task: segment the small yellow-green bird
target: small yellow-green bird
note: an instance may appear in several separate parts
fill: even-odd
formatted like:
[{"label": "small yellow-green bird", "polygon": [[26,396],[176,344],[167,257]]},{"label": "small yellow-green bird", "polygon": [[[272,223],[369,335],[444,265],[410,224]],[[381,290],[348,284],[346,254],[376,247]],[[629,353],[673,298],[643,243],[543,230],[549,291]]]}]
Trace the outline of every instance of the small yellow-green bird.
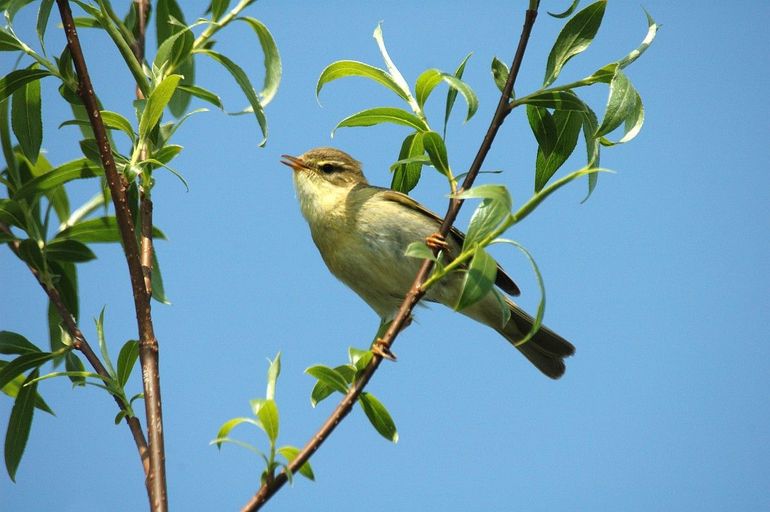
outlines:
[{"label": "small yellow-green bird", "polygon": [[[322,147],[309,150],[298,157],[283,155],[282,163],[291,167],[302,214],[309,225],[312,237],[326,265],[333,274],[354,291],[385,321],[392,320],[410,287],[421,263],[419,259],[405,256],[405,251],[411,242],[426,240],[438,232],[442,220],[406,194],[368,184],[359,162],[346,153],[334,148]],[[558,378],[565,372],[564,358],[574,353],[574,345],[542,325],[535,337],[516,348],[547,377]],[[514,345],[532,328],[532,318],[506,298],[511,315],[507,324],[503,326],[499,300],[491,292],[476,303],[459,312],[494,329]],[[458,302],[464,277],[459,273],[451,273],[427,290],[425,299],[451,307]],[[459,254],[465,235],[454,228],[445,242],[447,255]],[[519,295],[518,287],[499,266],[495,285],[511,295]]]}]

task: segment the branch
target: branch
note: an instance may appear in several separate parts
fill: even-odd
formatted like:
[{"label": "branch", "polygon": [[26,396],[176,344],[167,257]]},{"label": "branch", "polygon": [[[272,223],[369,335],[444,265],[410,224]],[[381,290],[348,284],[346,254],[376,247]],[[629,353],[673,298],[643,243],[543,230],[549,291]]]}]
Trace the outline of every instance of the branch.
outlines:
[{"label": "branch", "polygon": [[[98,145],[101,160],[111,194],[131,281],[140,341],[140,357],[143,374],[144,394],[149,443],[150,470],[147,479],[152,511],[167,511],[165,462],[158,365],[158,347],[151,316],[151,292],[147,289],[136,236],[126,192],[127,183],[117,170],[83,54],[69,4],[67,0],[56,0],[59,10],[71,55],[79,80],[78,92],[83,102]],[[140,16],[145,11],[140,8]]]},{"label": "branch", "polygon": [[[524,24],[518,45],[507,80],[489,127],[475,158],[458,193],[470,188],[475,180],[499,129],[510,112],[509,100],[527,45],[538,12],[530,1],[530,8],[526,11]],[[375,352],[370,363],[354,383],[326,421],[290,464],[288,469],[294,474],[319,449],[321,445],[337,426],[349,413],[366,385],[377,370],[383,358]],[[385,334],[378,343],[387,353],[394,342],[399,332],[407,326],[413,309],[426,292],[422,287],[433,267],[433,260],[424,260],[396,316]],[[273,496],[288,480],[284,470],[271,481],[264,484],[242,509],[243,512],[256,511]],[[447,236],[464,201],[455,195],[450,202],[439,232],[443,237]]]},{"label": "branch", "polygon": [[[81,352],[98,374],[105,379],[111,379],[110,375],[94,351],[77,325],[74,318],[65,305],[57,289],[46,285],[37,269],[28,264],[27,266],[45,292],[56,309],[67,331],[73,340],[73,348]],[[149,474],[149,461],[147,444],[138,418],[125,416],[125,419],[138,450],[145,474]],[[128,410],[128,405],[121,399],[113,394],[114,399],[121,410]],[[19,257],[19,240],[8,243],[12,251]],[[0,222],[0,231],[12,235],[11,230],[5,225]]]}]

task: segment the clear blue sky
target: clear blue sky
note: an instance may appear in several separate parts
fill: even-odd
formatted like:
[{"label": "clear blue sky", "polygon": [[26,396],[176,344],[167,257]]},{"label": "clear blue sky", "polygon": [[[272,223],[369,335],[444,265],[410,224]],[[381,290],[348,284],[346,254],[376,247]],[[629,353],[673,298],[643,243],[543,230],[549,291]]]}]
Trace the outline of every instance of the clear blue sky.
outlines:
[{"label": "clear blue sky", "polygon": [[[317,482],[299,481],[276,496],[269,510],[412,510],[709,511],[770,509],[769,301],[770,279],[770,174],[767,33],[770,8],[765,2],[678,2],[647,0],[643,4],[663,27],[653,47],[627,71],[645,101],[646,125],[635,142],[605,152],[601,163],[618,174],[602,176],[594,196],[584,205],[585,183],[572,184],[509,234],[536,255],[548,289],[546,323],[578,346],[564,378],[554,383],[541,375],[494,333],[442,308],[423,309],[394,347],[400,362],[383,366],[369,388],[390,408],[401,434],[397,446],[380,439],[357,409],[313,459]],[[260,461],[244,449],[208,447],[222,421],[249,413],[248,400],[263,394],[266,359],[281,350],[284,364],[278,390],[282,442],[302,445],[327,416],[332,404],[309,407],[312,379],[302,373],[310,364],[342,364],[348,345],[365,346],[378,322],[366,305],[326,272],[298,210],[289,170],[278,163],[280,155],[332,143],[361,159],[371,182],[386,186],[404,131],[398,128],[343,129],[330,142],[329,133],[338,120],[363,108],[397,104],[391,95],[361,78],[330,83],[317,104],[313,93],[319,72],[333,60],[352,59],[382,65],[371,31],[381,19],[390,54],[410,82],[427,66],[450,71],[472,50],[466,76],[482,102],[477,116],[464,126],[458,109],[448,132],[449,155],[455,169],[469,165],[489,121],[497,93],[488,71],[493,55],[510,62],[526,2],[483,2],[472,8],[440,2],[264,2],[249,9],[273,31],[283,59],[283,80],[276,100],[267,108],[270,137],[265,149],[257,148],[258,132],[253,119],[210,112],[188,120],[176,140],[186,148],[173,164],[190,182],[189,193],[171,175],[159,173],[155,197],[156,222],[169,236],[157,245],[172,306],[155,305],[156,330],[160,340],[170,505],[175,510],[234,510],[258,488]],[[98,389],[74,389],[62,380],[41,383],[41,391],[58,416],[37,415],[16,485],[0,476],[0,508],[7,510],[145,510],[147,505],[138,457],[125,426],[114,426],[115,404]],[[80,267],[82,327],[95,340],[92,318],[106,305],[106,333],[113,349],[136,335],[127,271],[116,246],[98,247],[99,259]],[[31,275],[6,249],[0,252],[0,326],[46,344],[45,299]],[[638,2],[613,1],[593,47],[567,65],[563,79],[576,79],[635,48],[646,31],[645,17]],[[532,190],[534,145],[522,111],[507,121],[484,167],[506,171],[482,180],[507,184],[520,204]],[[102,35],[82,31],[96,89],[109,109],[129,113],[132,83]],[[67,117],[50,82],[44,82],[45,146],[55,164],[76,157],[75,128],[55,129]],[[539,86],[548,52],[561,23],[543,14],[536,24],[517,89],[521,93]],[[220,47],[260,82],[261,57],[255,37],[243,25],[220,35]],[[229,110],[240,110],[245,102],[221,68],[201,60],[201,83],[221,93]],[[534,309],[538,298],[535,282],[520,255],[504,251],[494,253],[524,289],[521,304]],[[428,173],[414,195],[437,211],[445,210],[443,182]],[[17,18],[17,32],[34,42],[32,8]],[[443,113],[443,90],[431,103],[436,126]],[[93,181],[73,188],[73,197],[83,199],[93,193]],[[12,402],[0,396],[0,423],[6,424]],[[52,26],[48,45],[58,52],[64,38]],[[186,2],[190,19],[203,12],[205,2]],[[262,436],[242,427],[239,438],[262,443]],[[605,89],[589,95],[601,111]],[[565,2],[543,2],[545,10],[563,10]],[[13,64],[4,54],[3,73]],[[458,223],[467,226],[469,208]]]}]

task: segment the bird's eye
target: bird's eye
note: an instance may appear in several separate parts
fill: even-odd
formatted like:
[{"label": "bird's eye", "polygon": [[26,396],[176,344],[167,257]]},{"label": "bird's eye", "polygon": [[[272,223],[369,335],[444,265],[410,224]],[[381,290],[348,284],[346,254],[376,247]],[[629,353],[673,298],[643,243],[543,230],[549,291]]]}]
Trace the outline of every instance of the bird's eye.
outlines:
[{"label": "bird's eye", "polygon": [[334,165],[330,163],[325,163],[320,166],[320,170],[325,173],[330,173],[334,171],[335,169]]}]

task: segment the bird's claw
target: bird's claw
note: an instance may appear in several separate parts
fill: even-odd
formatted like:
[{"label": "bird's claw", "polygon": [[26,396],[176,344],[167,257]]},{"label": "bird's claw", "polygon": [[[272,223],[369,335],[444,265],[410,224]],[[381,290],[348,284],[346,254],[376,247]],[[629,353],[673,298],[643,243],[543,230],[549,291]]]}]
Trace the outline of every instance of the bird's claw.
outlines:
[{"label": "bird's claw", "polygon": [[425,242],[428,247],[435,250],[444,250],[448,248],[448,244],[444,236],[437,232],[426,237]]},{"label": "bird's claw", "polygon": [[374,354],[376,354],[385,359],[395,362],[397,359],[396,355],[392,352],[387,344],[379,337],[372,345],[371,350]]}]

